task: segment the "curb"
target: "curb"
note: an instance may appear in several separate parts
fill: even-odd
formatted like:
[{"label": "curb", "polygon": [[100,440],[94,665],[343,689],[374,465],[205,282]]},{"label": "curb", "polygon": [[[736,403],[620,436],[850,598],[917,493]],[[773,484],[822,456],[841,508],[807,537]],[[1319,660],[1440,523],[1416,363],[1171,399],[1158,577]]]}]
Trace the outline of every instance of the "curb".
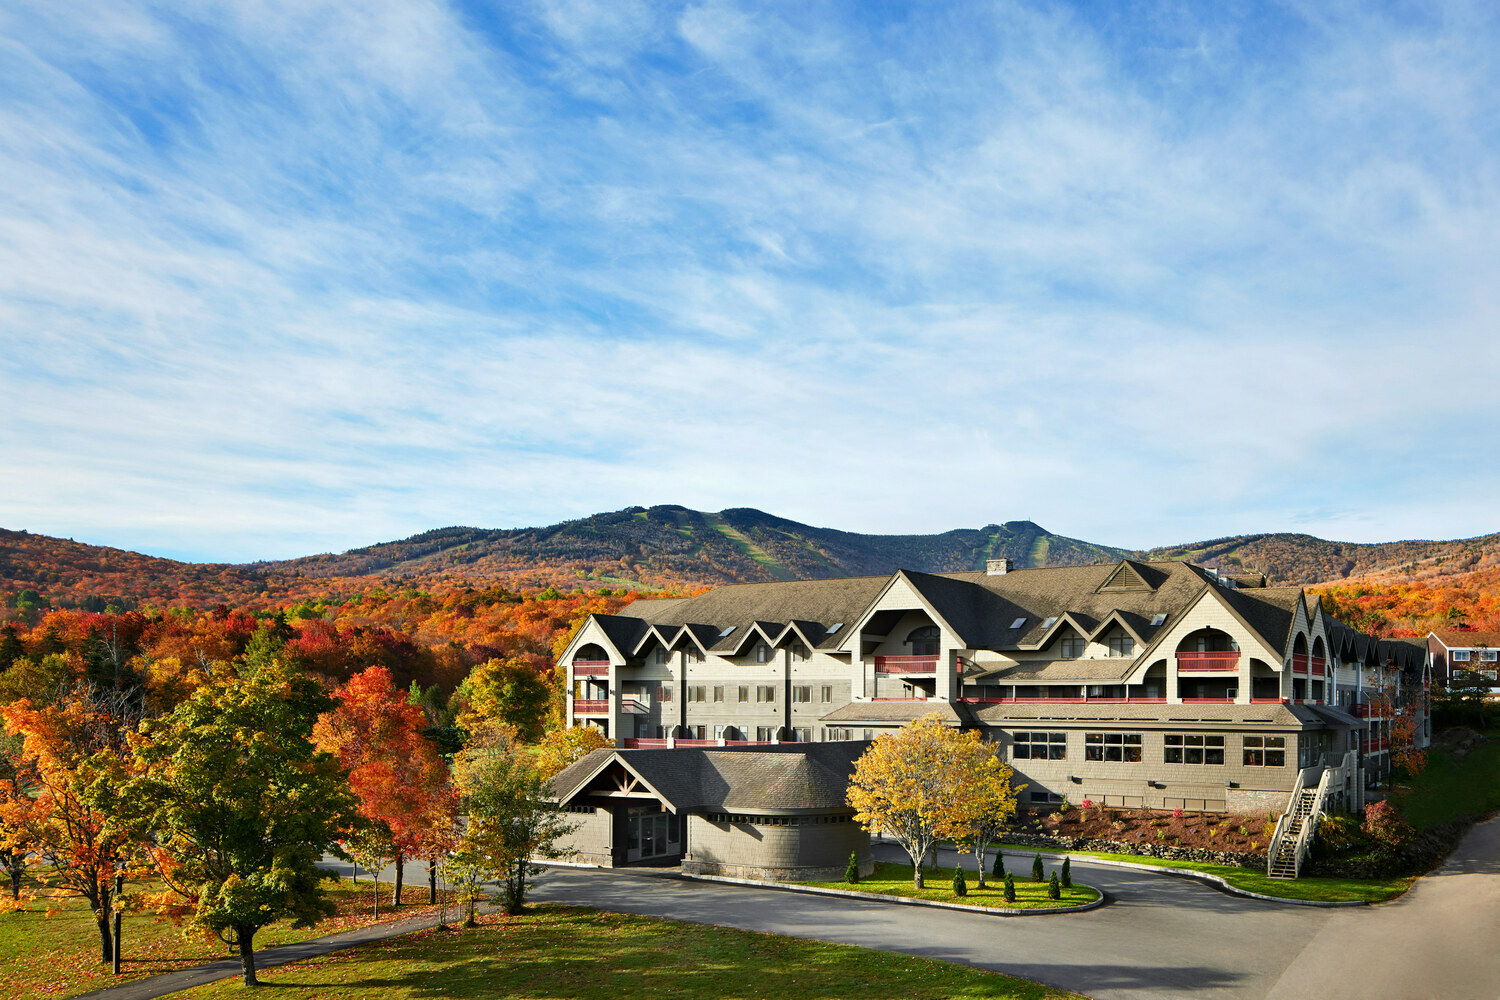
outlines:
[{"label": "curb", "polygon": [[1152,873],[1168,874],[1200,881],[1231,895],[1271,902],[1319,908],[1341,908],[1373,905],[1368,901],[1363,900],[1341,901],[1307,900],[1261,894],[1236,887],[1221,877],[1196,870],[1102,859],[1094,857],[1086,853],[1024,848],[1019,852],[1078,858],[1081,863]]},{"label": "curb", "polygon": [[[1099,908],[1109,902],[1107,895],[1095,887],[1076,882],[1099,893],[1099,899],[1075,906],[1052,908],[1014,908],[978,906],[851,890],[833,889],[788,883],[718,876],[689,874],[673,871],[670,873],[651,877],[664,877],[687,881],[701,881],[808,894],[850,898],[893,904],[947,909],[996,916],[1039,916],[1085,912]],[[568,868],[609,872],[615,874],[643,874],[584,863],[547,860],[534,863]]]}]

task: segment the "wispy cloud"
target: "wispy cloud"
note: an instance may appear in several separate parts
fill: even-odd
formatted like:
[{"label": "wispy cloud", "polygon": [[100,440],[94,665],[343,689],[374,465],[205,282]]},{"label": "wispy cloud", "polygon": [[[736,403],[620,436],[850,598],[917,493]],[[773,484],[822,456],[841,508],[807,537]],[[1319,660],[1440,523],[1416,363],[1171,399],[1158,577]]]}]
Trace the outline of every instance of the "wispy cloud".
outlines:
[{"label": "wispy cloud", "polygon": [[1483,5],[1451,4],[1422,17],[1400,9],[1287,5],[1253,13],[1164,5],[1123,15],[1094,5],[924,4],[909,8],[562,0],[498,7],[476,3],[47,3],[0,12],[0,352],[2,524],[161,551],[239,560],[345,547],[450,523],[524,525],[642,502],[759,506],[808,521],[866,530],[932,530],[1022,516],[1097,541],[1139,546],[1238,531],[1295,528],[1357,539],[1492,531],[1500,426],[1486,401],[1499,366],[1496,21]]}]

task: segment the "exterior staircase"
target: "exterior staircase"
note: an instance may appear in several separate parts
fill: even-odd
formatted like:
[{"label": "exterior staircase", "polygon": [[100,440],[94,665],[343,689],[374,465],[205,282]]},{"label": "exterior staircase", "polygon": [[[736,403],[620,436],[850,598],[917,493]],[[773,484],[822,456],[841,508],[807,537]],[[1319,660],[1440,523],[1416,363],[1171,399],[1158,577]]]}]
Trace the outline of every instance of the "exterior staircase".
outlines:
[{"label": "exterior staircase", "polygon": [[1299,874],[1302,853],[1299,849],[1309,837],[1304,836],[1304,830],[1311,826],[1315,827],[1321,804],[1321,786],[1299,788],[1294,794],[1287,811],[1278,824],[1278,835],[1273,841],[1273,848],[1268,857],[1268,878],[1294,880]]}]

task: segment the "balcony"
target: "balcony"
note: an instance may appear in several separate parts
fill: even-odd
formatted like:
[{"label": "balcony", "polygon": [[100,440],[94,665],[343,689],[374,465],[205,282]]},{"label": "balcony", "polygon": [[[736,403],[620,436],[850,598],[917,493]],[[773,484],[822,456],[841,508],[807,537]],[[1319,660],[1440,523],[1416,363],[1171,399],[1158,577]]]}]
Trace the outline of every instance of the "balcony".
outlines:
[{"label": "balcony", "polygon": [[574,715],[584,715],[589,716],[608,715],[610,710],[609,699],[573,699]]},{"label": "balcony", "polygon": [[1180,652],[1176,654],[1179,672],[1237,672],[1241,655],[1241,651],[1202,651],[1200,652]]},{"label": "balcony", "polygon": [[889,655],[891,656],[875,656],[875,673],[880,674],[936,674],[939,656],[935,655]]},{"label": "balcony", "polygon": [[624,749],[667,749],[669,744],[667,739],[637,738],[626,738],[621,741]]},{"label": "balcony", "polygon": [[1326,660],[1321,657],[1310,657],[1304,654],[1292,654],[1292,666],[1294,674],[1309,674],[1319,676],[1324,676],[1326,672]]},{"label": "balcony", "polygon": [[609,661],[587,660],[574,660],[572,664],[574,676],[607,676],[609,668]]},{"label": "balcony", "polygon": [[629,698],[623,698],[621,704],[621,709],[624,714],[635,715],[645,715],[649,714],[649,708],[637,699]]}]

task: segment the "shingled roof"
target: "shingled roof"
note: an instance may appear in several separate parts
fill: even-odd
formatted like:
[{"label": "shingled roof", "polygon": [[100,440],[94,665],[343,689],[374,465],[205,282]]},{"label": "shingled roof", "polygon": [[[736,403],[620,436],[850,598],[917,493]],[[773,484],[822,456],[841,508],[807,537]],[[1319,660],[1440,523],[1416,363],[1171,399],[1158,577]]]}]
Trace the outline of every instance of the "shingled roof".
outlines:
[{"label": "shingled roof", "polygon": [[563,804],[585,792],[595,778],[617,763],[634,773],[663,799],[664,804],[673,812],[743,811],[761,813],[822,813],[848,811],[844,795],[856,761],[869,746],[860,740],[734,748],[688,748],[637,750],[600,749],[569,766],[552,780],[552,793]]}]

